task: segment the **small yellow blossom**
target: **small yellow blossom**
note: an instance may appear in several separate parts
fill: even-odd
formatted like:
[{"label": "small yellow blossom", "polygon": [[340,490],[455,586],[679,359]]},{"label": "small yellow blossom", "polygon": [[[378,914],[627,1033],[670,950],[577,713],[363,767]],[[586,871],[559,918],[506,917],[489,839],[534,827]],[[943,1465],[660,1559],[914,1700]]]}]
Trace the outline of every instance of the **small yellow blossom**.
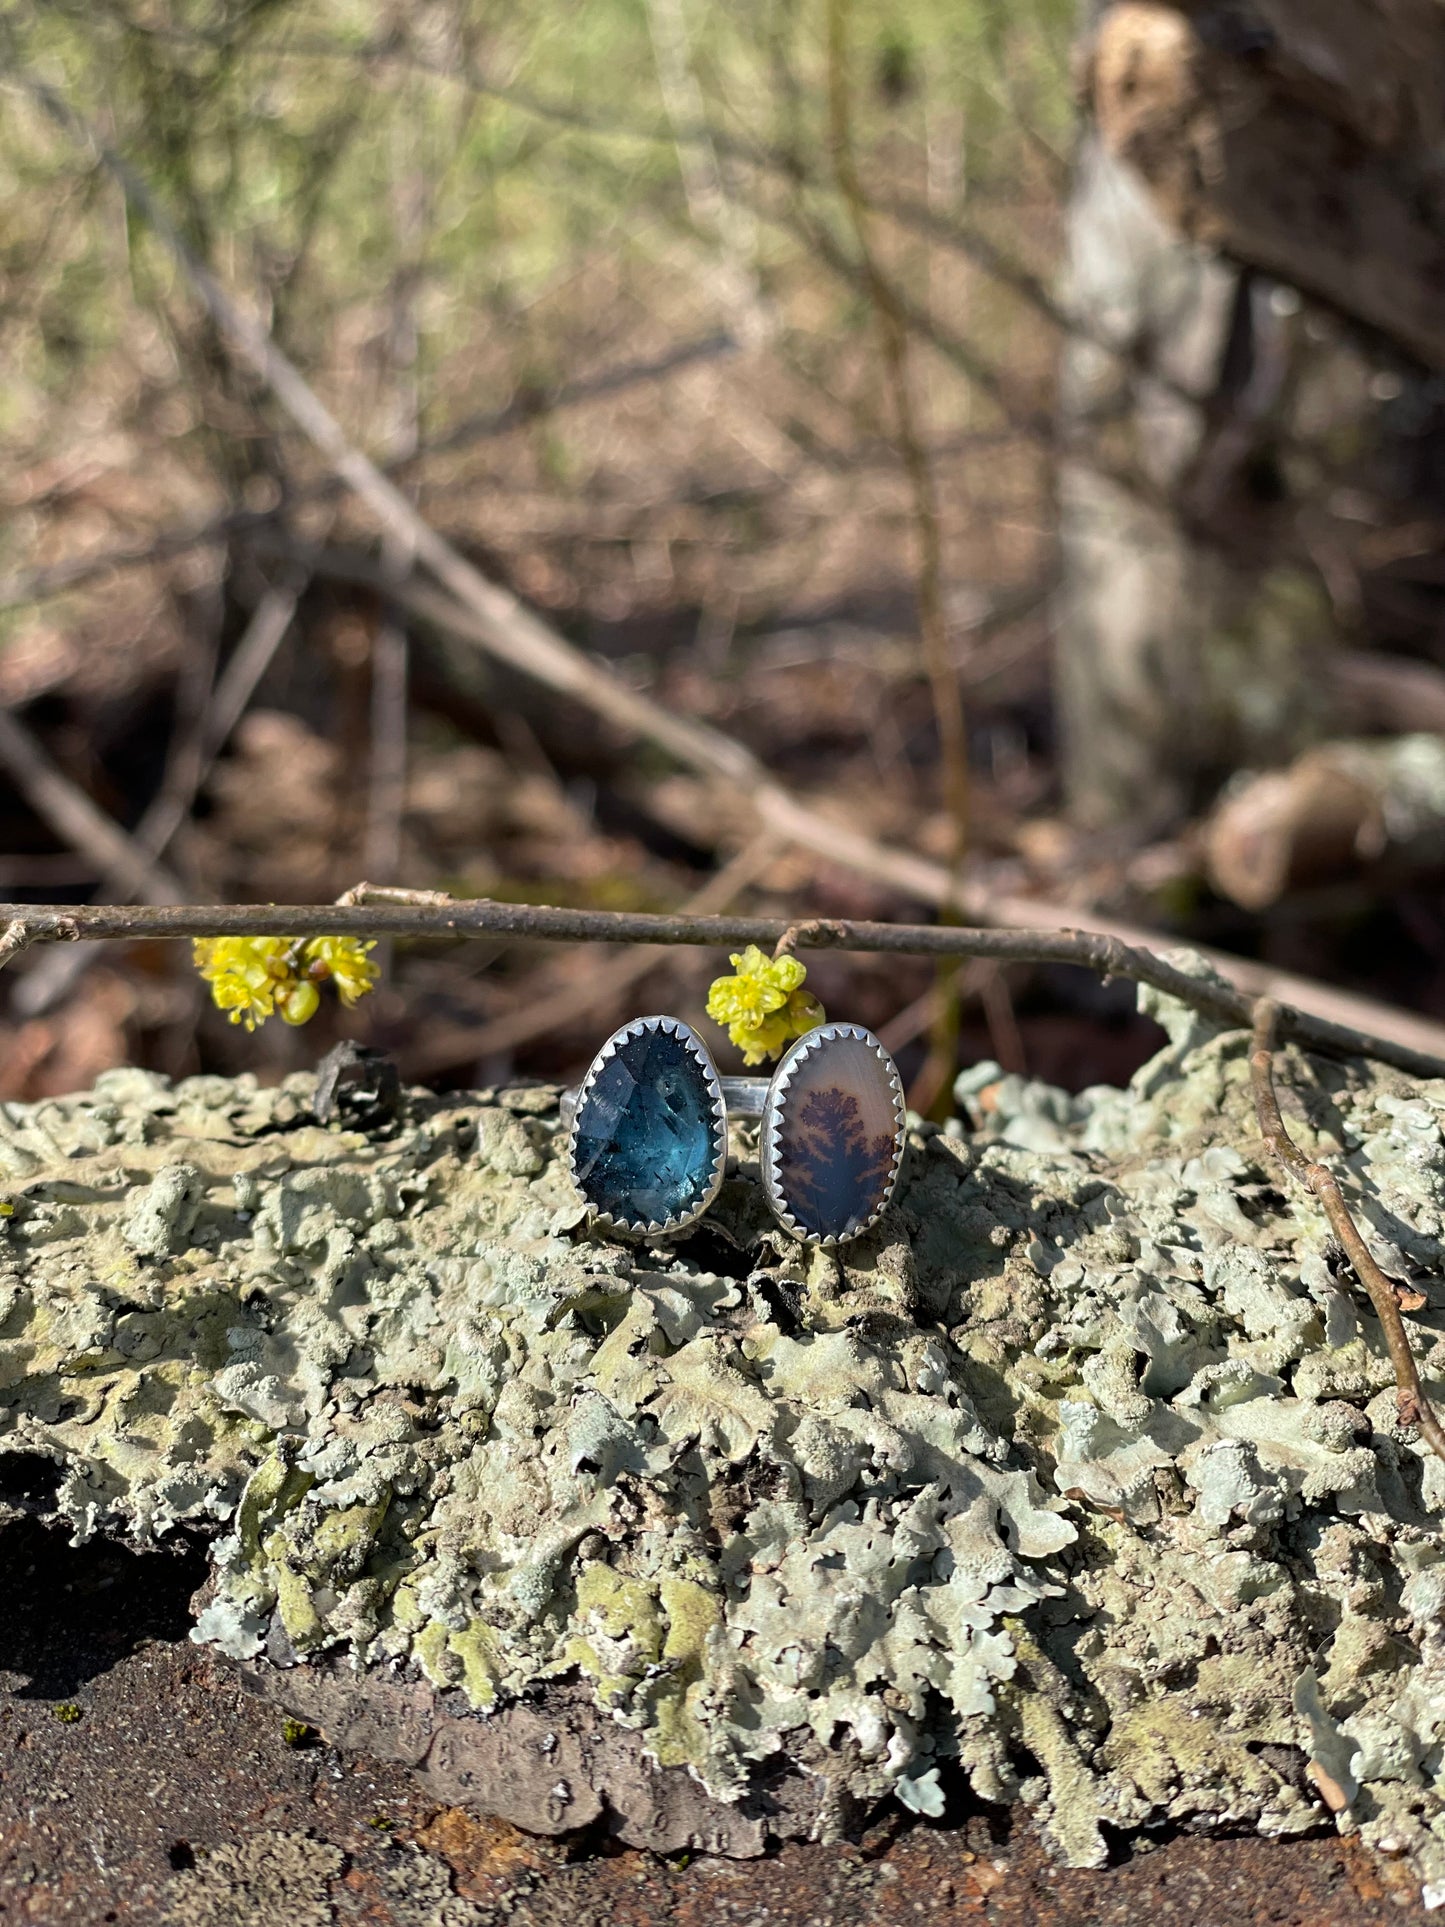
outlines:
[{"label": "small yellow blossom", "polygon": [[193,949],[194,960],[218,1008],[229,1012],[230,1021],[252,1030],[275,1014],[294,1027],[308,1022],[320,1006],[319,983],[331,980],[343,1004],[349,1007],[375,987],[378,971],[368,955],[375,943],[337,936],[305,940],[270,936],[196,939]]},{"label": "small yellow blossom", "polygon": [[309,1021],[319,1007],[320,997],[315,984],[307,979],[299,979],[277,989],[276,996],[276,1011],[287,1024],[294,1027],[302,1025]]},{"label": "small yellow blossom", "polygon": [[288,958],[289,940],[283,937],[225,937],[194,940],[193,955],[197,969],[210,987],[216,1007],[230,1012],[230,1021],[252,1031],[274,1013],[278,986],[293,980]]},{"label": "small yellow blossom", "polygon": [[748,945],[744,952],[730,956],[736,975],[717,979],[711,985],[706,1007],[708,1016],[727,1029],[732,1044],[743,1052],[745,1063],[751,1066],[782,1053],[788,1043],[825,1021],[825,1012],[815,996],[803,989],[807,968],[793,956],[768,957],[757,945]]},{"label": "small yellow blossom", "polygon": [[375,988],[379,967],[369,959],[376,942],[344,937],[323,937],[311,940],[305,945],[306,975],[313,980],[323,981],[329,978],[334,985],[343,1004],[349,1008]]}]

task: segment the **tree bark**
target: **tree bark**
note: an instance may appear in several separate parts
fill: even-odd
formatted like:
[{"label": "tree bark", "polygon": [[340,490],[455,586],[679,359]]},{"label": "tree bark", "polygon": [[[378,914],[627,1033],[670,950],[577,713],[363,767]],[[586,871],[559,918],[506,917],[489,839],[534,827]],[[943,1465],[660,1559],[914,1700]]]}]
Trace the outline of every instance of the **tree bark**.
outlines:
[{"label": "tree bark", "polygon": [[1127,0],[1102,13],[1088,65],[1087,98],[1104,146],[1145,183],[1170,230],[1306,293],[1427,367],[1445,368],[1445,13],[1435,0],[1267,0],[1231,7],[1194,0],[1176,6]]},{"label": "tree bark", "polygon": [[[1130,825],[1141,836],[1164,830],[1199,807],[1231,770],[1289,756],[1326,727],[1330,711],[1325,681],[1303,666],[1337,641],[1328,602],[1310,566],[1263,534],[1283,520],[1281,506],[1257,498],[1271,471],[1261,464],[1293,352],[1285,318],[1274,312],[1268,287],[1171,231],[1134,172],[1091,129],[1082,141],[1069,213],[1070,306],[1090,332],[1071,336],[1064,349],[1060,397],[1067,454],[1059,474],[1059,512],[1065,583],[1057,665],[1065,784],[1073,815],[1090,826]],[[1132,488],[1102,470],[1123,464],[1137,477]]]},{"label": "tree bark", "polygon": [[[1352,547],[1366,519],[1385,526],[1436,507],[1422,445],[1439,446],[1429,371],[1445,366],[1445,14],[1434,0],[1263,0],[1245,7],[1108,0],[1092,7],[1080,65],[1085,123],[1069,220],[1072,299],[1091,335],[1118,345],[1116,354],[1075,338],[1065,349],[1061,404],[1072,455],[1060,479],[1065,592],[1058,680],[1067,795],[1081,821],[1157,830],[1200,806],[1232,769],[1286,762],[1350,724],[1327,661],[1346,631],[1371,641],[1371,612]],[[1141,486],[1127,494],[1088,465],[1101,446],[1131,462]],[[1368,506],[1343,528],[1338,505],[1347,488]]]}]

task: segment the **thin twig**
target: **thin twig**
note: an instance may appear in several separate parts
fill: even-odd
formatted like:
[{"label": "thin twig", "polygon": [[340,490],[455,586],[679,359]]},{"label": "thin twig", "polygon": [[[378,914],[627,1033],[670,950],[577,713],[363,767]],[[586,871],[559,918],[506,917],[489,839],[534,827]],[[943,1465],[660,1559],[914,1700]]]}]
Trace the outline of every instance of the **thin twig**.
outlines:
[{"label": "thin twig", "polygon": [[[681,944],[730,950],[750,943],[769,948],[794,929],[798,947],[941,957],[984,957],[996,962],[1070,965],[1101,975],[1146,983],[1226,1026],[1250,1028],[1256,999],[1228,981],[1190,975],[1149,950],[1113,934],[1082,929],[991,929],[827,919],[812,920],[613,911],[501,902],[489,899],[452,900],[441,893],[360,884],[335,905],[259,905],[0,905],[0,921],[19,920],[30,926],[30,942],[286,934],[433,939],[505,938],[516,941]],[[1369,1057],[1423,1078],[1445,1077],[1445,1051],[1417,1047],[1281,1004],[1280,1024],[1285,1033],[1311,1050],[1335,1057]]]},{"label": "thin twig", "polygon": [[946,999],[952,998],[960,1004],[976,992],[980,973],[989,966],[978,959],[964,963],[940,966],[928,988],[899,1010],[878,1029],[879,1039],[895,1057],[924,1032],[933,1026]]},{"label": "thin twig", "polygon": [[[190,643],[176,680],[174,717],[159,787],[132,832],[136,845],[153,861],[158,861],[169,848],[178,829],[189,814],[204,777],[209,712],[215,689],[221,615],[217,597],[211,596],[205,613],[191,626]],[[195,881],[183,851],[173,861],[186,884],[185,896],[195,896]],[[102,878],[102,892],[125,894],[119,878]]]},{"label": "thin twig", "polygon": [[789,924],[775,944],[773,954],[775,959],[793,956],[799,944],[815,940],[809,934],[815,930],[832,927],[821,923],[815,919]]},{"label": "thin twig", "polygon": [[0,969],[36,940],[33,928],[23,915],[15,915],[8,920],[0,937]]},{"label": "thin twig", "polygon": [[676,717],[573,646],[508,591],[489,581],[422,517],[401,490],[346,435],[341,426],[258,320],[243,311],[186,243],[145,181],[83,121],[56,91],[32,75],[18,72],[15,77],[72,138],[94,154],[149,222],[238,359],[261,380],[342,478],[372,511],[384,533],[411,544],[418,560],[472,616],[486,649],[515,668],[580,701],[629,732],[694,742],[721,769],[730,765],[750,781],[757,767],[747,753],[721,734]]},{"label": "thin twig", "polygon": [[899,451],[912,498],[916,543],[916,601],[925,672],[931,689],[944,781],[944,801],[949,823],[949,870],[957,875],[968,843],[970,802],[966,726],[960,682],[952,664],[944,606],[942,541],[936,487],[919,431],[914,406],[909,327],[889,276],[884,271],[873,243],[869,206],[854,152],[848,33],[850,0],[830,0],[828,15],[828,77],[829,135],[836,181],[852,227],[864,283],[874,309],[883,364],[887,377]]},{"label": "thin twig", "polygon": [[[162,856],[189,813],[196,796],[245,709],[291,623],[304,577],[285,587],[269,587],[257,605],[238,644],[212,691],[201,723],[195,754],[183,758],[181,780],[168,780],[138,822],[133,838],[139,851],[154,863]],[[74,989],[91,961],[83,951],[47,955],[20,980],[11,996],[16,1014],[28,1018],[44,1014]],[[153,901],[149,887],[135,888],[126,875],[113,869],[99,878],[98,900],[138,896]]]},{"label": "thin twig", "polygon": [[[634,113],[614,118],[578,109],[574,102],[542,96],[482,71],[474,61],[437,58],[392,34],[359,47],[289,34],[284,42],[267,47],[269,58],[342,58],[372,65],[397,61],[537,118],[595,138],[680,146],[697,145],[729,162],[798,187],[826,188],[827,182],[810,168],[795,139],[783,147],[721,125],[700,111],[687,121],[670,114],[667,126],[645,123]],[[1016,294],[1054,328],[1089,339],[1108,352],[1128,357],[1133,345],[1063,304],[1045,282],[980,229],[968,226],[899,195],[875,202],[880,211],[936,243],[961,252],[992,279]],[[1185,401],[1198,399],[1151,366],[1150,377]],[[147,29],[185,38],[185,29]]]},{"label": "thin twig", "polygon": [[[213,611],[196,646],[188,652],[177,681],[175,717],[159,789],[128,837],[137,851],[152,867],[159,864],[176,831],[189,812],[207,766],[205,744],[207,721],[214,692],[218,621]],[[96,959],[96,953],[77,948],[45,954],[16,985],[11,1004],[16,1015],[27,1019],[42,1015],[72,993]],[[176,896],[157,895],[148,876],[114,868],[100,875],[93,901],[184,900],[194,897],[193,877],[185,870]]]},{"label": "thin twig", "polygon": [[458,901],[446,892],[401,886],[379,885],[364,880],[352,886],[337,899],[337,907],[358,907],[374,905],[401,906],[420,908],[445,908],[453,905]]},{"label": "thin twig", "polygon": [[[946,867],[911,850],[884,845],[813,808],[776,782],[744,746],[708,726],[685,721],[639,695],[634,727],[680,762],[733,787],[767,827],[830,863],[876,881],[889,890],[940,906],[951,893]],[[1340,1035],[1368,1036],[1414,1053],[1415,1064],[1445,1062],[1445,1028],[1433,1021],[1300,976],[1196,945],[1195,952],[1250,996],[1269,995],[1338,1025]],[[973,924],[1008,924],[1024,930],[1051,930],[1067,917],[1074,927],[1108,940],[1148,949],[1159,936],[1125,922],[1040,899],[1006,894],[965,875],[959,893],[962,916]],[[486,650],[488,627],[445,593],[415,579],[389,592],[417,616]],[[305,548],[289,543],[285,553],[302,558],[317,574],[383,589],[385,576],[375,561],[346,550]]]},{"label": "thin twig", "polygon": [[366,824],[363,848],[367,867],[379,870],[400,870],[407,773],[408,638],[405,629],[389,608],[382,612],[371,640],[370,743]]},{"label": "thin twig", "polygon": [[1401,1425],[1415,1425],[1436,1455],[1445,1461],[1445,1431],[1424,1392],[1394,1287],[1374,1259],[1328,1166],[1306,1157],[1290,1136],[1281,1114],[1273,1080],[1274,1038],[1283,1013],[1273,999],[1260,999],[1255,1010],[1250,1066],[1256,1113],[1264,1143],[1280,1165],[1318,1200],[1334,1233],[1375,1308],[1395,1372],[1398,1389],[1398,1408]]},{"label": "thin twig", "polygon": [[[692,224],[701,236],[712,238],[719,252],[718,291],[744,345],[752,349],[766,340],[773,324],[755,269],[756,241],[750,216],[735,202],[723,172],[715,144],[705,136],[700,141],[676,140],[675,154]],[[684,0],[648,0],[648,20],[661,93],[670,125],[678,133],[705,120]]]},{"label": "thin twig", "polygon": [[[834,173],[858,254],[862,281],[874,311],[900,456],[910,490],[916,545],[916,603],[924,669],[930,690],[938,738],[948,836],[946,859],[950,890],[938,907],[945,922],[958,916],[957,894],[969,839],[971,802],[967,730],[961,682],[953,662],[945,612],[942,536],[936,485],[919,430],[914,403],[910,325],[892,281],[884,269],[873,240],[870,203],[857,164],[854,144],[849,49],[850,0],[830,0],[827,20],[829,139]],[[937,1094],[947,1089],[956,1057],[960,1015],[957,995],[941,995],[934,1019],[931,1049],[918,1083]],[[933,1102],[916,1087],[911,1101],[927,1111]],[[951,984],[953,972],[942,971],[939,984]]]},{"label": "thin twig", "polygon": [[[553,990],[535,985],[523,1008],[507,1011],[483,1023],[425,1035],[400,1057],[404,1074],[414,1078],[431,1076],[465,1061],[482,1062],[500,1052],[512,1051],[540,1036],[554,1033],[575,1020],[612,1002],[657,966],[665,951],[661,947],[639,946],[601,966],[586,948],[575,953],[573,979]],[[762,834],[733,857],[689,898],[684,908],[688,913],[705,914],[722,910],[765,871],[778,852],[775,839]]]},{"label": "thin twig", "polygon": [[258,601],[237,644],[217,681],[207,719],[201,783],[240,721],[290,627],[307,578],[300,573],[289,582],[268,587]]},{"label": "thin twig", "polygon": [[[680,761],[715,775],[744,794],[765,824],[804,847],[929,902],[942,903],[954,895],[945,867],[833,823],[778,784],[744,746],[717,730],[674,714],[578,650],[509,593],[487,580],[420,516],[407,499],[345,435],[338,423],[257,321],[243,312],[187,247],[145,183],[44,83],[20,71],[15,76],[74,139],[95,154],[153,226],[238,356],[264,381],[337,472],[370,507],[385,531],[412,537],[418,559],[450,592],[430,598],[440,620],[493,655],[632,734],[654,740]],[[1361,1030],[1320,1017],[1305,1018],[1313,1047],[1352,1054],[1364,1050],[1409,1069],[1435,1074],[1445,1057],[1437,1026],[1301,980],[1246,967],[1239,960],[1214,959],[1261,993],[1275,992],[1292,1004],[1326,999],[1364,1019]],[[961,895],[961,914],[1038,927],[1058,915],[1054,906],[966,890]],[[1089,940],[1127,954],[1134,931],[1079,914],[1077,921],[1099,932]],[[1228,1021],[1247,1022],[1249,1005],[1236,990]],[[933,954],[985,954],[939,945]],[[1384,1022],[1395,1034],[1385,1039],[1372,1034]],[[1407,1031],[1425,1042],[1422,1049],[1402,1040]],[[1087,961],[1051,955],[1034,960]],[[220,934],[212,925],[196,934]],[[1180,985],[1193,981],[1174,971]]]},{"label": "thin twig", "polygon": [[[665,379],[677,371],[737,353],[740,345],[731,335],[716,332],[681,343],[653,357],[627,363],[545,389],[523,388],[512,401],[488,413],[465,417],[410,453],[384,463],[384,472],[398,483],[414,475],[429,458],[463,449],[479,441],[499,438],[552,413],[626,392],[632,388]],[[66,594],[119,571],[144,568],[203,547],[223,545],[274,525],[285,511],[337,498],[347,486],[338,475],[328,474],[288,490],[283,502],[271,509],[229,511],[205,522],[166,529],[146,542],[75,557],[0,578],[0,612]]]},{"label": "thin twig", "polygon": [[[419,340],[415,306],[432,209],[430,181],[423,155],[415,148],[416,130],[408,126],[401,135],[392,123],[392,208],[397,265],[392,278],[386,360],[386,387],[378,406],[394,414],[393,447],[400,453],[414,452],[420,439]],[[386,874],[400,873],[408,762],[409,637],[395,606],[387,600],[372,631],[370,659],[370,725],[368,789],[362,860],[370,871]],[[402,580],[411,573],[416,548],[408,535],[389,534],[382,544],[382,566],[392,580]],[[382,975],[389,975],[389,957],[382,953]]]}]

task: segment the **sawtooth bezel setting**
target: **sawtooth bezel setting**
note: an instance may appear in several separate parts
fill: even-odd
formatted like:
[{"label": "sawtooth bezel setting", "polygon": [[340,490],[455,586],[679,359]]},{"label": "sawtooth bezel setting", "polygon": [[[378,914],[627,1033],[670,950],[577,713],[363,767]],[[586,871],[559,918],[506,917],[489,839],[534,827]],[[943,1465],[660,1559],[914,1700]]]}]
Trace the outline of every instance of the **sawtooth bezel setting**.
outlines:
[{"label": "sawtooth bezel setting", "polygon": [[[567,1161],[572,1183],[589,1210],[592,1227],[631,1237],[667,1237],[687,1228],[713,1206],[724,1180],[728,1150],[727,1113],[720,1079],[707,1046],[686,1021],[663,1014],[634,1019],[617,1030],[601,1045],[574,1096],[567,1138]],[[713,1162],[709,1181],[698,1202],[687,1211],[661,1220],[621,1215],[593,1203],[583,1188],[577,1170],[577,1136],[587,1099],[600,1073],[627,1043],[641,1036],[659,1032],[677,1037],[704,1076],[708,1099],[708,1114],[712,1135]]]},{"label": "sawtooth bezel setting", "polygon": [[[906,1104],[902,1083],[891,1055],[872,1032],[852,1022],[830,1022],[807,1033],[791,1047],[771,1078],[762,1112],[759,1148],[763,1188],[774,1215],[789,1233],[808,1245],[829,1249],[851,1242],[865,1234],[879,1221],[893,1199],[899,1179],[906,1138]],[[819,1235],[805,1226],[790,1209],[782,1182],[780,1128],[788,1093],[800,1066],[831,1042],[846,1039],[865,1045],[885,1071],[894,1112],[894,1145],[889,1179],[876,1206],[869,1215],[840,1234]]]}]

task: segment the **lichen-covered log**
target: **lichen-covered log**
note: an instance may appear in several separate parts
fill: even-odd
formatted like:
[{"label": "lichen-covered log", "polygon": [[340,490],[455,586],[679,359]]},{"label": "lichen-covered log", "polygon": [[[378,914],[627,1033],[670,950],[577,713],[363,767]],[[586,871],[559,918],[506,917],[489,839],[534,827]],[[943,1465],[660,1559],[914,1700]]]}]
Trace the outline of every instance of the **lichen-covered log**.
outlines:
[{"label": "lichen-covered log", "polygon": [[[551,1829],[610,1812],[628,1837],[756,1852],[769,1831],[827,1830],[848,1801],[892,1792],[917,1811],[939,1810],[941,1775],[959,1762],[983,1798],[1026,1801],[1069,1862],[1100,1863],[1105,1829],[1179,1822],[1293,1832],[1328,1821],[1322,1788],[1381,1851],[1410,1855],[1430,1898],[1445,1899],[1443,1468],[1397,1422],[1389,1359],[1311,1204],[1286,1203],[1269,1183],[1250,1110],[1246,1038],[1161,1006],[1172,1042],[1126,1089],[1068,1095],[982,1067],[963,1081],[959,1127],[913,1131],[898,1199],[880,1230],[842,1256],[800,1251],[775,1230],[745,1140],[709,1226],[670,1250],[629,1247],[590,1237],[559,1160],[554,1092],[414,1098],[392,1137],[317,1127],[304,1076],[280,1089],[116,1072],[80,1097],[0,1113],[0,1164],[8,1181],[0,1296],[0,1455],[60,1520],[153,1544],[186,1525],[212,1534],[213,1579],[194,1634],[234,1655],[265,1690],[353,1742],[410,1759],[448,1791]],[[1434,1392],[1444,1369],[1445,1087],[1286,1052],[1279,1062],[1293,1131],[1336,1164],[1384,1263],[1430,1295],[1411,1323]]]}]

